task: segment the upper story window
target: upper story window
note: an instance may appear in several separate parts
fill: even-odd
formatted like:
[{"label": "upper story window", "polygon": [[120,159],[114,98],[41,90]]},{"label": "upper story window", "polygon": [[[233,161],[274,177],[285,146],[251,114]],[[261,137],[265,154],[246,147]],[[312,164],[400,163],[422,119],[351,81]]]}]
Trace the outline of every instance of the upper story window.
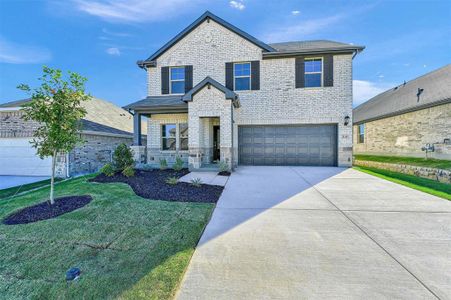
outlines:
[{"label": "upper story window", "polygon": [[323,86],[323,62],[322,58],[305,58],[304,65],[305,87],[319,87]]},{"label": "upper story window", "polygon": [[358,143],[364,143],[365,141],[365,124],[362,124],[358,125]]},{"label": "upper story window", "polygon": [[162,127],[161,138],[162,136],[162,150],[176,150],[176,124],[163,124]]},{"label": "upper story window", "polygon": [[239,91],[246,90],[250,90],[251,88],[251,66],[250,62],[245,62],[247,63],[235,63],[234,66],[234,90]]},{"label": "upper story window", "polygon": [[170,93],[173,94],[184,94],[185,92],[185,67],[171,67],[170,70]]}]

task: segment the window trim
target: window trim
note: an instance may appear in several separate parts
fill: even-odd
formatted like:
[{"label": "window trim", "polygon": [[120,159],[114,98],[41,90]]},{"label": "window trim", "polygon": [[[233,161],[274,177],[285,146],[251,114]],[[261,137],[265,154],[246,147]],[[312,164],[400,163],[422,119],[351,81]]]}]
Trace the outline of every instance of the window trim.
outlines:
[{"label": "window trim", "polygon": [[[362,144],[365,143],[365,134],[366,128],[365,123],[362,123],[358,125],[358,133],[357,131],[358,135],[357,140],[358,144]],[[362,132],[361,133],[361,128],[363,128]]]},{"label": "window trim", "polygon": [[[252,65],[250,61],[245,61],[243,62],[234,62],[233,65],[233,91],[241,92],[250,91],[252,90]],[[249,64],[249,76],[235,76],[235,65],[238,64]],[[249,77],[249,89],[243,90],[236,90],[235,83],[235,79],[238,78],[246,78]]]},{"label": "window trim", "polygon": [[[161,151],[175,151],[178,149],[177,140],[177,123],[161,123],[160,126],[160,137],[161,145],[160,147]],[[176,130],[175,141],[175,150],[169,149],[164,149],[164,142],[162,142],[166,139],[173,139],[172,137],[168,137],[164,136],[165,130],[163,130],[163,127],[169,125],[174,125]]]},{"label": "window trim", "polygon": [[[304,58],[304,87],[307,88],[319,88],[324,87],[324,57],[320,56],[321,57],[308,57]],[[310,60],[314,60],[316,59],[320,59],[321,61],[321,71],[319,72],[306,72],[305,69],[305,62]],[[308,74],[318,74],[320,73],[321,75],[321,85],[319,86],[306,86],[306,81],[305,76]]]},{"label": "window trim", "polygon": [[[173,66],[169,67],[169,94],[176,95],[181,95],[185,94],[184,92],[180,93],[173,93],[172,90],[172,82],[179,82],[183,81],[184,83],[184,88],[186,85],[185,68],[185,66]],[[172,70],[174,69],[183,69],[184,73],[184,80],[178,79],[173,80],[172,77]]]},{"label": "window trim", "polygon": [[[188,122],[183,122],[181,123],[177,123],[178,131],[178,145],[176,145],[176,149],[179,151],[187,151],[189,150],[189,126]],[[186,138],[182,138],[184,139],[187,139],[188,141],[187,145],[187,149],[182,149],[181,144],[182,146],[182,139],[181,130],[180,125],[182,124],[186,124],[187,130],[188,130],[188,134]]]}]

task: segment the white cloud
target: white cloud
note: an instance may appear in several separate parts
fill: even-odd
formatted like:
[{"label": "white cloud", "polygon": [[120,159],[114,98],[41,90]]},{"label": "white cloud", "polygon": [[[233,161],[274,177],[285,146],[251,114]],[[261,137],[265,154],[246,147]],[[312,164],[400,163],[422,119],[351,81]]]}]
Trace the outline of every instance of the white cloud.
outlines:
[{"label": "white cloud", "polygon": [[293,15],[299,15],[300,13],[300,11],[298,10],[294,10],[290,13]]},{"label": "white cloud", "polygon": [[28,45],[24,45],[12,42],[0,37],[0,63],[21,64],[35,64],[47,62],[51,59],[52,55],[48,49],[40,47]]},{"label": "white cloud", "polygon": [[374,7],[377,4],[368,4],[363,6],[345,10],[335,13],[337,14],[307,20],[301,19],[297,22],[293,22],[293,18],[288,18],[283,22],[278,22],[278,26],[271,25],[271,28],[265,28],[262,35],[264,41],[271,42],[280,42],[284,41],[305,39],[306,36],[314,34],[323,30],[328,29],[340,22],[348,20],[351,17],[355,15],[361,14]]},{"label": "white cloud", "polygon": [[278,42],[291,40],[296,39],[300,39],[306,36],[317,32],[332,25],[345,18],[345,14],[339,14],[331,16],[322,18],[308,20],[304,20],[294,24],[276,27],[275,29],[268,33],[264,34],[264,40],[270,42]]},{"label": "white cloud", "polygon": [[206,0],[145,0],[114,0],[98,1],[82,0],[73,0],[76,8],[83,12],[111,22],[133,23],[150,22],[165,20],[176,17],[184,13],[190,9],[205,1]]},{"label": "white cloud", "polygon": [[107,54],[114,56],[120,56],[121,54],[120,50],[119,49],[115,47],[110,47],[112,48],[107,48],[106,51]]},{"label": "white cloud", "polygon": [[394,85],[386,83],[379,83],[361,80],[353,80],[353,106],[355,107],[365,102],[375,96],[385,91],[390,88],[394,87]]},{"label": "white cloud", "polygon": [[244,10],[245,9],[245,5],[244,5],[243,1],[239,0],[237,1],[233,0],[229,2],[229,5],[233,8],[240,10]]}]

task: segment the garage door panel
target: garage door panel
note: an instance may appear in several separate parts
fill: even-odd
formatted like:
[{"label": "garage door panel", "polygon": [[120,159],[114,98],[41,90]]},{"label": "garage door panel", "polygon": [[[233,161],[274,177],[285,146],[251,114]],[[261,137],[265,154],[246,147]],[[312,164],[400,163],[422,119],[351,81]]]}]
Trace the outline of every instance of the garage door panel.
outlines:
[{"label": "garage door panel", "polygon": [[36,149],[32,147],[28,138],[0,138],[0,175],[25,176],[50,176],[51,170],[51,159],[49,158],[40,159],[36,153]]},{"label": "garage door panel", "polygon": [[337,136],[336,125],[307,125],[273,126],[264,125],[260,126],[239,126],[239,163],[246,165],[320,165],[329,166],[336,165],[337,147]]}]

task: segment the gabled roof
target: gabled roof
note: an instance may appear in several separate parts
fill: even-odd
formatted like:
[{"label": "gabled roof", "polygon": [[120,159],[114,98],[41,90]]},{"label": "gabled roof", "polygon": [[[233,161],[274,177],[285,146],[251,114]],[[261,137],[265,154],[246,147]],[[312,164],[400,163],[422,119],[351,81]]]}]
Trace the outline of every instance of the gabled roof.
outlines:
[{"label": "gabled roof", "polygon": [[240,36],[261,48],[265,51],[275,51],[275,49],[252,36],[217,16],[209,11],[207,11],[197,19],[158,50],[148,58],[146,60],[137,62],[140,67],[148,64],[152,64],[154,60],[164,53],[171,47],[187,35],[193,30],[207,19],[213,20],[224,27]]},{"label": "gabled roof", "polygon": [[[84,117],[82,121],[84,131],[92,131],[108,133],[123,134],[131,134],[133,131],[133,120],[131,115],[127,111],[108,101],[93,97],[88,101],[82,102],[82,105],[85,109],[87,113]],[[31,101],[31,97],[27,99],[19,100],[0,104],[0,108],[8,109],[11,108],[18,108]],[[144,125],[144,130],[147,130]]]},{"label": "gabled roof", "polygon": [[159,111],[184,112],[188,112],[188,105],[182,99],[183,95],[170,95],[166,96],[150,96],[125,106],[123,108],[127,110],[132,110],[136,111],[145,110],[146,112],[155,113]]},{"label": "gabled roof", "polygon": [[338,42],[327,40],[311,40],[307,41],[295,41],[278,43],[268,44],[278,52],[267,53],[263,54],[266,56],[279,55],[297,53],[307,53],[330,52],[341,52],[346,51],[350,52],[361,51],[366,47],[351,44]]},{"label": "gabled roof", "polygon": [[234,101],[238,99],[238,95],[237,94],[226,87],[212,78],[208,76],[206,78],[199,83],[189,91],[183,96],[182,100],[187,102],[192,100],[193,95],[196,93],[208,84],[212,85],[213,86],[224,93],[225,94],[225,98]]},{"label": "gabled roof", "polygon": [[451,103],[451,64],[448,65],[388,90],[376,96],[357,107],[353,111],[353,122],[357,124],[365,122],[405,113],[447,103]]}]

